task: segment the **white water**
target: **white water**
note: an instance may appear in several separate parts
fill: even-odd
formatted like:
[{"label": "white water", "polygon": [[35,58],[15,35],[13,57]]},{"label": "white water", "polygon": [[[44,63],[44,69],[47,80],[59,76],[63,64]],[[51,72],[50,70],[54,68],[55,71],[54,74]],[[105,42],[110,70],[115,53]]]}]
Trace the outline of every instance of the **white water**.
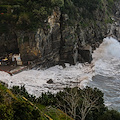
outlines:
[{"label": "white water", "polygon": [[120,43],[118,41],[111,37],[109,39],[108,37],[104,39],[102,45],[101,43],[100,47],[95,50],[92,56],[93,56],[93,61],[92,61],[95,66],[94,65],[95,75],[98,75],[96,74],[102,75],[108,77],[116,77],[120,75]]},{"label": "white water", "polygon": [[[93,60],[91,64],[76,64],[75,66],[71,66],[68,64],[66,64],[66,68],[61,67],[63,66],[58,66],[58,65],[45,70],[32,70],[24,71],[20,73],[13,76],[9,76],[7,73],[1,72],[0,73],[0,80],[6,83],[11,87],[15,85],[20,85],[18,86],[24,85],[29,93],[32,94],[36,95],[37,97],[40,96],[41,92],[45,92],[49,91],[55,93],[60,90],[67,86],[73,87],[76,86],[81,87],[81,88],[88,84],[89,85],[93,87],[97,87],[102,90],[105,94],[105,103],[110,107],[116,108],[116,109],[120,110],[120,60],[120,44],[115,39],[111,38],[105,38],[99,48],[94,51],[93,56]],[[46,82],[50,79],[54,80],[53,81],[53,84],[49,84]],[[92,78],[93,76],[93,80],[92,82]]]},{"label": "white water", "polygon": [[104,92],[105,96],[104,95],[105,100],[105,104],[111,108],[118,109],[116,110],[120,111],[120,43],[116,40],[112,38],[105,38],[99,48],[94,51],[93,56],[93,62],[95,66],[94,67],[95,73],[95,77],[93,77],[93,81],[89,83],[90,86],[99,88],[100,89]]},{"label": "white water", "polygon": [[[53,93],[57,92],[67,86],[73,87],[76,86],[80,87],[84,87],[84,86],[86,82],[86,80],[91,80],[92,76],[92,69],[91,69],[89,64],[86,64],[86,66],[81,64],[78,64],[74,66],[70,66],[69,64],[66,64],[66,68],[61,67],[63,66],[58,66],[58,65],[45,70],[32,70],[24,71],[20,73],[13,76],[8,75],[7,73],[1,72],[0,73],[0,78],[1,80],[9,85],[9,87],[12,87],[14,85],[18,86],[25,85],[25,86],[27,90],[30,94],[33,94],[37,96],[40,96],[41,92],[48,92],[46,91],[55,92]],[[48,84],[47,81],[49,80],[51,79],[53,80],[53,84]],[[81,84],[81,80],[84,83],[84,84]]]}]

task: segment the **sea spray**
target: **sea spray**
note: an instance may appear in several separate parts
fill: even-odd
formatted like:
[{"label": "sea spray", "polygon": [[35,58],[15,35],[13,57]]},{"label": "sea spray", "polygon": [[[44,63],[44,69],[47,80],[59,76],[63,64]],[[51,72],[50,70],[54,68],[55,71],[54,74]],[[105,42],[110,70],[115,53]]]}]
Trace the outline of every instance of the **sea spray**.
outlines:
[{"label": "sea spray", "polygon": [[120,43],[115,39],[111,37],[108,37],[103,39],[103,43],[95,50],[92,56],[93,56],[93,60],[92,62],[94,65],[95,74],[98,74],[110,77],[112,77],[116,75],[119,75],[120,69],[119,71],[120,61]]},{"label": "sea spray", "polygon": [[108,59],[116,57],[114,58],[120,58],[120,43],[115,39],[111,37],[106,37],[108,38],[104,38],[102,44],[98,47],[100,48],[97,48],[94,52],[92,56],[93,58],[93,62],[100,59]]},{"label": "sea spray", "polygon": [[[6,82],[6,78],[3,73],[1,74],[2,80],[4,83],[8,82],[9,87],[11,87],[15,85],[18,86],[25,85],[25,86],[27,90],[30,94],[33,94],[38,97],[39,96],[40,96],[42,92],[46,92],[49,91],[53,93],[55,93],[61,90],[66,87],[73,87],[77,86],[80,87],[84,87],[84,84],[81,84],[81,81],[88,80],[86,81],[90,81],[93,75],[92,74],[92,69],[91,69],[89,64],[83,64],[79,63],[75,65],[73,65],[65,64],[66,67],[64,68],[61,66],[56,65],[56,66],[49,68],[45,70],[32,70],[24,71],[15,75],[11,76],[8,77]],[[47,81],[51,80],[50,79],[54,82],[52,84],[48,84]],[[2,76],[3,74],[3,77]]]},{"label": "sea spray", "polygon": [[[67,86],[68,87],[73,87],[77,86],[82,88],[83,87],[87,85],[89,85],[93,87],[97,87],[102,90],[105,94],[105,103],[111,107],[115,108],[119,110],[120,108],[120,102],[119,104],[120,98],[120,71],[120,45],[118,41],[111,37],[110,38],[106,37],[103,41],[99,48],[96,49],[93,54],[93,60],[91,64],[85,63],[83,64],[79,63],[73,66],[74,65],[65,64],[66,67],[64,68],[61,66],[56,66],[49,68],[45,70],[32,70],[24,71],[20,73],[13,76],[11,76],[3,72],[0,72],[0,80],[6,83],[11,87],[15,85],[19,86],[24,85],[29,93],[34,95],[38,97],[39,96],[41,95],[41,92],[45,92],[49,91],[55,93]],[[50,80],[50,79],[54,82],[50,84],[46,82]],[[93,76],[93,80],[92,82],[92,78]]]},{"label": "sea spray", "polygon": [[119,111],[120,111],[120,43],[115,39],[111,37],[106,37],[108,38],[104,38],[103,43],[94,51],[93,55],[93,59],[92,63],[94,64],[95,77],[93,77],[93,81],[89,83],[89,86],[93,87],[97,87],[104,92],[105,103],[109,108],[113,108]]}]

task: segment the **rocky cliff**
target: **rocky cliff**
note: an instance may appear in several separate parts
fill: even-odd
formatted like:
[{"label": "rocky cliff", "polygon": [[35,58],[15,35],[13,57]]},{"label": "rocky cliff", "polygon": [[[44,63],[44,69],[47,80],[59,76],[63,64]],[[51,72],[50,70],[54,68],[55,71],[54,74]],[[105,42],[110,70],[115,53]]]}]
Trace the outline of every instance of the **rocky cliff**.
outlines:
[{"label": "rocky cliff", "polygon": [[29,60],[32,64],[41,66],[46,67],[52,66],[56,64],[62,64],[68,62],[66,63],[74,64],[77,62],[91,62],[92,58],[91,54],[94,49],[99,46],[102,41],[104,37],[111,36],[115,36],[119,41],[120,39],[120,21],[119,23],[120,17],[120,5],[119,7],[120,2],[119,1],[114,3],[114,10],[109,6],[107,2],[105,2],[101,3],[101,7],[100,7],[88,14],[89,15],[91,15],[91,17],[78,14],[79,12],[82,14],[87,11],[78,7],[74,6],[76,13],[73,14],[77,15],[73,19],[71,14],[63,12],[59,7],[55,7],[52,13],[48,18],[49,19],[44,20],[44,27],[39,27],[36,31],[32,32],[24,31],[15,32],[15,33],[12,31],[6,34],[1,34],[0,39],[1,42],[0,47],[0,56],[2,56],[6,54],[11,52],[13,53],[20,52],[23,63],[27,64]]}]

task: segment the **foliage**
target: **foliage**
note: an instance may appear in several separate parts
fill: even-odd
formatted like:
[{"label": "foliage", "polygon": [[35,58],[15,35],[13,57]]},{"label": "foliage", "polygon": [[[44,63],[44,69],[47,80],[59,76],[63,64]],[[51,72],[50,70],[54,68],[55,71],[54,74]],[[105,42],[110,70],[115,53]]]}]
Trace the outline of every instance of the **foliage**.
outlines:
[{"label": "foliage", "polygon": [[113,5],[114,1],[115,0],[108,0],[109,5]]},{"label": "foliage", "polygon": [[79,119],[83,120],[91,113],[92,115],[95,111],[97,114],[99,110],[100,111],[104,109],[103,93],[97,89],[96,88],[94,89],[88,87],[82,90],[77,88],[68,88],[64,89],[64,91],[57,94],[56,97],[59,99],[55,102],[57,102],[58,107],[64,111],[65,112],[66,110],[67,114],[68,114],[75,119]]},{"label": "foliage", "polygon": [[12,92],[18,96],[21,96],[19,95],[23,96],[32,102],[35,102],[36,101],[35,96],[28,94],[28,93],[24,86],[18,87],[20,86],[13,86],[11,90]]},{"label": "foliage", "polygon": [[[17,99],[12,92],[2,85],[0,83],[0,119],[3,120],[23,120],[21,119],[26,120],[40,120],[41,116],[41,114],[37,109],[33,107],[28,103],[24,101]],[[25,88],[23,87],[20,88],[22,89],[18,89],[18,87],[14,87],[14,92],[17,93],[21,93],[23,95],[29,96],[26,92]]]},{"label": "foliage", "polygon": [[87,18],[91,17],[92,19],[93,15],[93,11],[94,11],[100,6],[101,2],[101,0],[65,0],[64,4],[65,5],[61,8],[63,13],[68,14],[70,18],[74,19],[78,19],[76,17],[82,16],[81,17]]},{"label": "foliage", "polygon": [[12,104],[12,105],[14,112],[14,120],[33,120],[33,117],[35,119],[36,117],[36,120],[38,120],[39,117],[40,119],[40,112],[39,111],[32,108],[28,103],[19,101],[17,101]]},{"label": "foliage", "polygon": [[8,31],[9,30],[8,28],[15,30],[20,30],[24,31],[33,30],[37,28],[38,26],[40,27],[44,22],[44,20],[46,20],[48,15],[50,15],[54,5],[51,1],[51,0],[19,0],[1,0],[0,11],[0,26],[3,26],[1,27],[0,28],[0,33],[4,33]]},{"label": "foliage", "polygon": [[120,113],[114,110],[107,110],[104,114],[97,119],[98,120],[120,120]]},{"label": "foliage", "polygon": [[55,95],[51,94],[53,93],[48,92],[46,93],[42,93],[41,97],[37,98],[37,102],[44,105],[48,106],[49,105],[54,105],[56,101],[55,99]]},{"label": "foliage", "polygon": [[[120,113],[114,110],[109,110],[104,106],[103,93],[99,90],[96,88],[93,89],[89,87],[83,88],[85,89],[80,89],[76,87],[74,88],[66,88],[62,91],[58,92],[57,94],[53,94],[49,92],[45,93],[41,93],[43,94],[38,98],[34,98],[36,97],[29,95],[24,86],[21,87],[15,86],[11,89],[12,91],[19,99],[18,99],[10,92],[6,91],[10,91],[4,87],[5,86],[0,85],[0,96],[1,100],[0,107],[0,119],[8,120],[23,120],[21,119],[28,120],[35,120],[46,119],[46,114],[45,116],[44,111],[48,116],[57,120],[60,119],[71,119],[69,116],[76,120],[119,120],[120,118]],[[21,95],[25,97],[25,99],[22,99]],[[14,98],[15,99],[11,99],[10,96]],[[34,104],[30,102],[30,101],[34,102]],[[7,102],[7,100],[12,102]],[[59,108],[60,110],[57,109]]]},{"label": "foliage", "polygon": [[[94,89],[88,87],[82,90],[75,87],[76,88],[66,88],[62,91],[59,92],[55,95],[52,94],[48,92],[49,93],[45,93],[40,97],[39,98],[37,102],[38,102],[44,105],[51,105],[56,107],[60,109],[69,115],[73,118],[75,119],[79,119],[83,118],[83,116],[87,118],[90,118],[90,116],[94,116],[94,120],[95,120],[95,118],[101,115],[105,109],[103,97],[103,93],[97,89],[96,88]],[[84,114],[82,114],[82,111],[84,111]]]},{"label": "foliage", "polygon": [[8,106],[4,104],[0,104],[0,119],[3,120],[13,120],[13,116],[14,112],[11,106],[10,105]]},{"label": "foliage", "polygon": [[76,6],[81,7],[85,9],[86,9],[91,12],[97,9],[98,5],[99,6],[101,2],[101,0],[72,0],[72,1]]},{"label": "foliage", "polygon": [[[51,118],[57,120],[63,120],[61,119],[71,120],[71,118],[67,115],[61,111],[55,108],[49,107],[49,108],[40,104],[37,100],[39,99],[36,99],[33,104],[31,101],[28,100],[33,100],[33,96],[29,95],[26,90],[24,86],[20,87],[16,86],[14,86],[12,90],[14,93],[14,94],[8,89],[2,85],[0,83],[0,96],[1,100],[0,105],[0,119],[3,120],[48,120],[46,119]],[[11,98],[9,98],[8,95],[14,98],[11,100],[13,101],[9,102],[7,101]],[[24,97],[22,96],[25,96],[29,98],[27,99]],[[15,94],[16,96],[13,95]]]},{"label": "foliage", "polygon": [[[109,113],[110,118],[109,116],[108,118],[111,120],[113,120],[112,117],[116,120],[120,119],[119,115],[120,115],[117,111],[113,111],[113,112],[109,110],[104,106],[103,93],[99,90],[96,88],[92,89],[92,88],[87,87],[82,90],[75,87],[76,88],[66,88],[62,91],[59,92],[55,95],[48,92],[49,93],[42,93],[42,96],[36,101],[41,104],[49,106],[50,105],[56,107],[60,109],[66,113],[74,119],[77,120],[108,120],[107,117]],[[103,119],[104,118],[106,119]]]},{"label": "foliage", "polygon": [[64,0],[51,0],[53,5],[60,6],[58,7],[63,7],[64,5]]},{"label": "foliage", "polygon": [[[1,0],[0,3],[0,34],[4,33],[8,33],[10,31],[33,31],[37,29],[39,27],[44,27],[45,25],[45,21],[47,21],[47,18],[50,14],[51,16],[52,11],[56,6],[60,7],[62,15],[63,14],[68,14],[69,18],[67,22],[72,25],[76,19],[77,20],[84,22],[86,18],[91,19],[95,19],[94,15],[94,11],[95,11],[102,6],[103,3],[101,2],[107,2],[103,0]],[[109,6],[112,6],[115,0],[109,0],[107,1]]]}]

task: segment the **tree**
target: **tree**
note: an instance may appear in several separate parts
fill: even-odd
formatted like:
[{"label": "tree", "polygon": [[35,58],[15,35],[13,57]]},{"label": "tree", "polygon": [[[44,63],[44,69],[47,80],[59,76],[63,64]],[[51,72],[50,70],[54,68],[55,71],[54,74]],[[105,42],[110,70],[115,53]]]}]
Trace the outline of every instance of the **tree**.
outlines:
[{"label": "tree", "polygon": [[90,111],[98,110],[98,111],[102,108],[104,107],[103,93],[96,88],[93,89],[88,87],[84,89],[83,90],[81,96],[82,94],[82,104],[78,108],[81,114],[81,120],[85,120],[86,116],[90,113]]},{"label": "tree", "polygon": [[101,2],[101,0],[72,0],[75,5],[79,7],[85,8],[87,10],[91,12],[97,9]]},{"label": "tree", "polygon": [[64,5],[64,0],[52,0],[52,4],[55,5],[60,6],[58,7],[63,7]]},{"label": "tree", "polygon": [[57,103],[57,107],[61,109],[69,115],[74,119],[75,119],[77,115],[76,111],[77,113],[77,108],[79,104],[80,100],[79,91],[77,87],[75,88],[68,88],[64,89],[64,91],[63,92],[59,92],[56,96],[57,100],[56,99]]},{"label": "tree", "polygon": [[[56,102],[57,107],[64,111],[65,112],[73,118],[77,120],[82,119],[80,120],[85,120],[86,117],[96,111],[96,113],[104,109],[103,93],[97,89],[95,88],[93,89],[88,87],[82,90],[76,87],[74,88],[67,88],[62,91],[64,92],[61,92],[57,93],[56,98],[56,100],[57,104]],[[96,117],[95,115],[94,117]]]},{"label": "tree", "polygon": [[114,110],[107,110],[104,114],[100,116],[97,120],[120,120],[120,113]]}]

